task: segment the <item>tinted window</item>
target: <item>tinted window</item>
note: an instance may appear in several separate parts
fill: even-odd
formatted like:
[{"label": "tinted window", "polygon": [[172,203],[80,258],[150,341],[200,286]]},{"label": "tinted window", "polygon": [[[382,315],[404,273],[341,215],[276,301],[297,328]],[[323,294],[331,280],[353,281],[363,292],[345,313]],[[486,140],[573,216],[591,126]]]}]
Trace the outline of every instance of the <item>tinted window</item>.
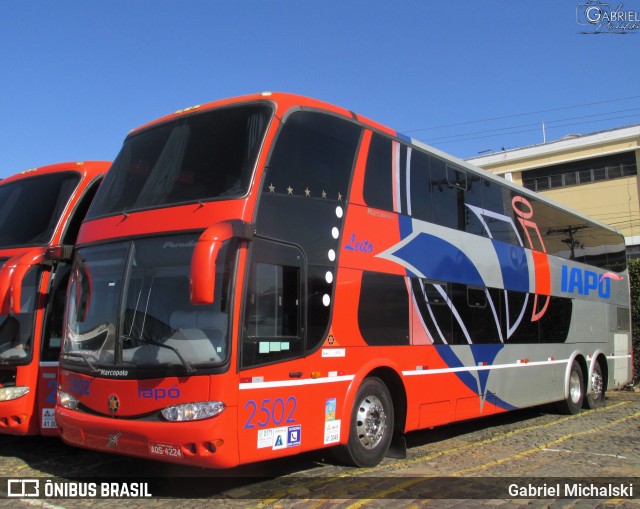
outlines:
[{"label": "tinted window", "polygon": [[60,173],[36,176],[0,185],[0,248],[6,247],[47,244],[51,239],[62,214],[68,202],[80,179],[80,174],[73,172]]},{"label": "tinted window", "polygon": [[444,160],[432,156],[430,164],[431,174],[431,188],[434,212],[434,219],[435,223],[450,228],[464,230],[464,190],[460,188],[455,187],[449,183],[447,172],[447,166]]},{"label": "tinted window", "polygon": [[[428,222],[478,235],[488,236],[494,240],[524,247],[603,268],[621,271],[626,267],[624,242],[621,236],[532,197],[525,197],[498,181],[482,177],[437,157],[420,151],[379,134],[373,133],[368,155],[364,187],[364,198],[368,206],[408,215]],[[554,180],[546,176],[547,185]],[[589,170],[590,179],[594,170]]]},{"label": "tinted window", "polygon": [[126,211],[165,206],[182,202],[239,197],[247,192],[255,162],[268,122],[270,111],[267,105],[245,105],[209,111],[185,117],[135,134],[127,139],[107,175],[89,212],[89,218]]},{"label": "tinted window", "polygon": [[242,354],[242,366],[247,367],[300,356],[304,353],[303,322],[303,257],[301,252],[296,248],[266,241],[256,240],[252,248],[252,260],[245,300]]},{"label": "tinted window", "polygon": [[360,130],[356,125],[339,118],[313,112],[296,112],[287,118],[283,129],[278,138],[269,164],[263,192],[270,192],[292,196],[341,201],[346,200],[355,153],[359,139]]},{"label": "tinted window", "polygon": [[463,190],[467,190],[467,173],[463,170],[462,170],[450,165],[447,165],[447,180],[449,185]]},{"label": "tinted window", "polygon": [[464,231],[479,235],[487,235],[481,220],[473,210],[475,207],[475,210],[482,208],[482,181],[480,177],[472,173],[465,173],[466,188],[464,195],[465,208],[464,213]]},{"label": "tinted window", "polygon": [[412,150],[410,178],[410,213],[412,216],[422,220],[432,222],[433,220],[433,212],[430,181],[429,156],[426,153]]},{"label": "tinted window", "polygon": [[411,281],[413,297],[415,301],[422,320],[430,337],[435,344],[444,344],[452,342],[452,323],[454,318],[449,301],[451,297],[451,284],[444,282],[413,278]]},{"label": "tinted window", "polygon": [[392,140],[375,133],[372,137],[367,160],[366,175],[364,184],[363,195],[366,203],[370,206],[379,209],[393,211],[392,182]]},{"label": "tinted window", "polygon": [[404,277],[370,272],[364,272],[362,278],[362,288],[360,294],[360,300],[358,308],[358,321],[361,333],[368,345],[409,345],[409,312],[407,288]]},{"label": "tinted window", "polygon": [[259,235],[298,245],[303,249],[308,265],[307,277],[308,299],[307,347],[311,349],[323,340],[329,324],[334,278],[336,271],[343,217],[353,167],[362,129],[345,119],[316,112],[294,112],[287,118],[277,139],[264,176],[256,220],[256,231]]},{"label": "tinted window", "polygon": [[585,219],[571,214],[532,197],[527,197],[526,200],[530,205],[524,203],[516,204],[516,208],[521,211],[515,215],[530,222],[524,226],[520,220],[515,221],[525,246],[567,259],[621,272],[626,266],[626,259],[624,255],[623,237],[598,225],[590,223]]}]

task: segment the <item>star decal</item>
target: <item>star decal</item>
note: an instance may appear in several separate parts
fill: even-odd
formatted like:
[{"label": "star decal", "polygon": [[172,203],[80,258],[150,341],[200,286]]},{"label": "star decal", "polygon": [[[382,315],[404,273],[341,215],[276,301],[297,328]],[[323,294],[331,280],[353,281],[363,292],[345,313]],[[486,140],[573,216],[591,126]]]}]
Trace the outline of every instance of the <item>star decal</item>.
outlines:
[{"label": "star decal", "polygon": [[287,193],[288,195],[292,195],[293,193],[293,187],[292,189],[290,185],[287,189]]},{"label": "star decal", "polygon": [[340,192],[338,192],[338,201],[342,201],[342,196]]},{"label": "star decal", "polygon": [[275,191],[275,185],[274,187],[272,183],[268,186],[270,193],[274,193]]},{"label": "star decal", "polygon": [[310,197],[310,194],[311,192],[308,187],[306,187],[304,192],[306,197]]},{"label": "star decal", "polygon": [[322,198],[325,199],[326,199],[327,195],[327,193],[323,190],[321,194]]}]

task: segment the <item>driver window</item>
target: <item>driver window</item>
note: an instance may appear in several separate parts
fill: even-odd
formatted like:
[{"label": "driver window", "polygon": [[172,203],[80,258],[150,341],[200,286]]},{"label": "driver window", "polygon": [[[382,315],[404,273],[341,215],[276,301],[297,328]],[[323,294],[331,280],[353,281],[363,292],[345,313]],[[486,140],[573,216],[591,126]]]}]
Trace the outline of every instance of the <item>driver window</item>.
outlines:
[{"label": "driver window", "polygon": [[304,355],[304,322],[302,282],[303,282],[303,255],[297,248],[256,239],[253,246],[252,256],[244,308],[242,355],[242,364],[244,368],[298,357]]}]

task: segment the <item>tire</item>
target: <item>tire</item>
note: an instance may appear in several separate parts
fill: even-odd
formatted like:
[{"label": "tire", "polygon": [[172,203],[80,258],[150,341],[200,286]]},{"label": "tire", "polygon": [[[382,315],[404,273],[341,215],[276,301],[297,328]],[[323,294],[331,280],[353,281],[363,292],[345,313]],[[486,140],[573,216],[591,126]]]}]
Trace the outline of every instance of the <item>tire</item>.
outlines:
[{"label": "tire", "polygon": [[388,451],[394,431],[394,411],[390,393],[385,384],[378,378],[372,377],[364,380],[356,395],[349,426],[349,438],[347,444],[339,447],[335,452],[338,459],[342,462],[359,467],[373,467],[380,463]]},{"label": "tire", "polygon": [[584,377],[582,369],[579,363],[575,359],[572,364],[568,382],[569,390],[566,399],[557,404],[557,408],[560,413],[572,415],[577,413],[581,410],[585,396],[585,390]]},{"label": "tire", "polygon": [[601,367],[599,362],[596,361],[593,368],[588,389],[585,396],[583,403],[584,408],[589,409],[593,409],[598,408],[604,405],[605,397],[605,385]]}]

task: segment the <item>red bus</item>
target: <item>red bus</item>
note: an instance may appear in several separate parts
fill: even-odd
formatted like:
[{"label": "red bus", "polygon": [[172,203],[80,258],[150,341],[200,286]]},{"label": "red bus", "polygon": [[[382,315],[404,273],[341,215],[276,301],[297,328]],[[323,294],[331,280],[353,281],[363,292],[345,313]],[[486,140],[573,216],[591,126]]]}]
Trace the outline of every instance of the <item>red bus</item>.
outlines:
[{"label": "red bus", "polygon": [[606,389],[626,383],[631,377],[629,290],[624,240],[618,232],[513,184],[344,109],[301,96],[265,93],[186,108],[130,132],[81,226],[69,287],[56,412],[61,438],[68,444],[107,452],[208,467],[224,468],[331,446],[343,461],[360,466],[376,465],[386,454],[402,455],[406,432],[555,401],[565,413],[601,405]]},{"label": "red bus", "polygon": [[102,178],[110,164],[105,162],[70,162],[30,169],[0,181],[0,433],[21,435],[28,434],[58,435],[53,415],[56,399],[58,358],[61,342],[66,289],[71,267],[71,253],[83,218]]}]

